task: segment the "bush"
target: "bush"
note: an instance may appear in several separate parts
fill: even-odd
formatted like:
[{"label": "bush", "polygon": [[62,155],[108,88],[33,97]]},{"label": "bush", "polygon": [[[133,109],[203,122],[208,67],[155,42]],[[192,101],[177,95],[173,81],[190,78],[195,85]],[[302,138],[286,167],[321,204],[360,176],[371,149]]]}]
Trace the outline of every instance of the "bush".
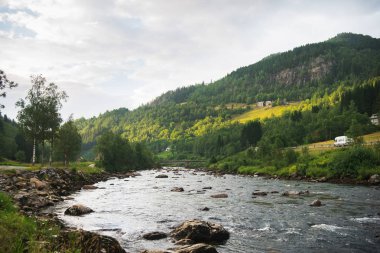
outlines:
[{"label": "bush", "polygon": [[358,170],[369,169],[378,165],[379,164],[379,160],[375,153],[372,149],[359,146],[353,146],[353,147],[343,150],[339,152],[334,156],[332,161],[331,166],[334,171],[334,175],[341,178],[346,177],[354,178],[358,176]]},{"label": "bush", "polygon": [[15,157],[16,161],[21,162],[25,162],[26,158],[25,152],[21,150],[19,150],[15,155]]}]

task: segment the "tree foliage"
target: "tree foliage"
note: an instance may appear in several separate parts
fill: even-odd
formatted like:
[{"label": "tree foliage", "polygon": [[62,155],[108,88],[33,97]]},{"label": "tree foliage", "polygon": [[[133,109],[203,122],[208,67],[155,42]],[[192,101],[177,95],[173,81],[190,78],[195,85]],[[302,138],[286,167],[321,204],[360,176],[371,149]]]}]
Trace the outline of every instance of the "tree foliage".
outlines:
[{"label": "tree foliage", "polygon": [[82,139],[71,117],[70,119],[61,126],[58,132],[57,136],[58,136],[55,148],[56,150],[56,155],[63,160],[66,166],[69,161],[73,161],[78,158],[81,150]]},{"label": "tree foliage", "polygon": [[[5,71],[0,70],[0,97],[6,97],[6,91],[3,90],[8,89],[10,89],[16,87],[17,87],[18,84],[14,82],[9,80],[4,72]],[[4,105],[0,104],[0,109],[4,108]]]},{"label": "tree foliage", "polygon": [[107,133],[102,134],[97,141],[96,149],[97,149],[99,165],[103,167],[107,170],[113,172],[121,172],[136,169],[142,169],[151,168],[153,165],[153,161],[152,154],[140,143],[133,144],[131,145],[127,139],[123,139],[120,135],[109,132],[105,132]]},{"label": "tree foliage", "polygon": [[[16,103],[21,109],[18,113],[17,118],[20,126],[23,130],[28,138],[35,143],[42,143],[42,152],[44,149],[44,144],[46,140],[49,140],[52,144],[57,131],[62,120],[59,111],[62,106],[62,101],[66,100],[67,96],[65,92],[59,90],[57,85],[53,83],[46,84],[46,79],[40,75],[31,77],[32,86],[24,100],[22,99]],[[41,161],[43,164],[43,151]]]}]

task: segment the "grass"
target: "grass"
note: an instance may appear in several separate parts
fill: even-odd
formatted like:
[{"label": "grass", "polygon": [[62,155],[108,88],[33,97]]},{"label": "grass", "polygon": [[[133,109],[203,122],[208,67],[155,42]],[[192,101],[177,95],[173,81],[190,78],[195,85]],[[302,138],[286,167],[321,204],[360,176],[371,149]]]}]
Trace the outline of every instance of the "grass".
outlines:
[{"label": "grass", "polygon": [[0,252],[4,252],[21,253],[26,252],[33,253],[64,252],[80,252],[75,244],[76,238],[72,238],[72,240],[65,242],[66,246],[62,251],[57,244],[57,238],[61,231],[60,227],[52,221],[46,220],[40,220],[35,218],[27,217],[19,213],[9,196],[3,192],[0,192]]},{"label": "grass", "polygon": [[[94,162],[72,162],[66,167],[69,169],[75,170],[79,172],[81,172],[85,174],[93,174],[105,172],[102,168],[96,167]],[[33,166],[32,164],[20,163],[15,161],[7,160],[0,163],[0,165],[7,166],[17,166],[26,167],[25,170],[33,171],[40,170],[45,167],[49,167],[48,163],[45,163],[43,167],[42,166],[42,165],[38,163]],[[6,169],[2,169],[1,168],[0,173],[5,174],[15,174],[17,169],[12,168],[8,168]],[[56,168],[66,168],[63,162],[53,162],[51,166],[51,167]]]},{"label": "grass", "polygon": [[[327,141],[319,142],[301,146],[299,146],[294,150],[298,151],[302,151],[300,150],[305,146],[309,148],[310,153],[315,154],[319,154],[326,151],[330,150],[339,149],[333,146],[334,142],[334,140],[329,140]],[[365,135],[362,136],[364,141],[364,143],[371,144],[376,142],[380,142],[380,131],[378,132],[377,132]]]},{"label": "grass", "polygon": [[4,166],[17,166],[26,167],[30,167],[31,165],[27,163],[24,163],[16,161],[5,159],[4,160],[0,160],[0,167],[1,165]]},{"label": "grass", "polygon": [[294,109],[298,108],[298,103],[294,103],[287,105],[283,105],[272,107],[257,107],[253,109],[234,118],[233,121],[236,121],[240,123],[246,123],[246,122],[258,119],[258,120],[262,120],[266,118],[274,117],[275,116],[279,116],[283,115],[286,111],[294,110]]},{"label": "grass", "polygon": [[320,178],[324,177],[328,179],[346,178],[360,180],[368,180],[371,175],[380,174],[380,147],[356,146],[340,148],[312,153],[313,152],[297,152],[295,161],[289,163],[286,159],[286,152],[283,151],[282,155],[277,155],[277,158],[263,157],[247,150],[225,158],[211,165],[210,168],[216,170],[221,170],[225,172],[236,172],[242,174],[259,174],[271,176],[289,177],[298,176],[310,178]]}]

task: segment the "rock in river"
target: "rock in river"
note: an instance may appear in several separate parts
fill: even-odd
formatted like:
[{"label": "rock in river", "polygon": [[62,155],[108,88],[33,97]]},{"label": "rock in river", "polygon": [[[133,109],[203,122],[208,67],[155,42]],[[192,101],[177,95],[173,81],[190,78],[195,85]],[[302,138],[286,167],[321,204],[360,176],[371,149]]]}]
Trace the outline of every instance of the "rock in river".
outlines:
[{"label": "rock in river", "polygon": [[87,214],[93,212],[95,212],[90,208],[80,204],[76,204],[68,208],[64,213],[65,215],[69,215],[76,216]]},{"label": "rock in river", "polygon": [[228,198],[228,195],[225,193],[219,193],[221,194],[216,194],[210,196],[213,198]]},{"label": "rock in river", "polygon": [[143,237],[144,239],[149,240],[159,240],[167,237],[167,234],[166,234],[162,232],[149,232],[151,233],[144,234]]},{"label": "rock in river", "polygon": [[154,178],[168,178],[168,175],[162,174],[158,175]]},{"label": "rock in river", "polygon": [[171,189],[171,192],[183,192],[184,190],[184,188],[180,187],[175,187]]},{"label": "rock in river", "polygon": [[322,205],[321,201],[317,199],[318,200],[314,200],[310,205],[311,206],[318,207]]},{"label": "rock in river", "polygon": [[255,196],[266,196],[267,194],[267,192],[259,191],[257,192],[253,192],[252,195]]},{"label": "rock in river", "polygon": [[369,179],[368,182],[372,184],[376,184],[380,183],[380,176],[377,174],[372,175]]},{"label": "rock in river", "polygon": [[171,234],[172,237],[177,240],[185,239],[189,239],[197,243],[222,243],[229,239],[229,233],[222,225],[204,221],[196,219],[193,220],[185,221],[172,231]]},{"label": "rock in river", "polygon": [[93,185],[85,185],[81,188],[87,190],[95,189],[98,189],[98,187]]}]

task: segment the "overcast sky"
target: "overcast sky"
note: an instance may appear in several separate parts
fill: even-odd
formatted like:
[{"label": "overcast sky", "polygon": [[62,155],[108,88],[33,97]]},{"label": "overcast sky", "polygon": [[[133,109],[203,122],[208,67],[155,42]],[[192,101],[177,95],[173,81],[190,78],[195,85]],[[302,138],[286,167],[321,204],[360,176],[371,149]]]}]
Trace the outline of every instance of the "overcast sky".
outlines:
[{"label": "overcast sky", "polygon": [[161,94],[177,87],[219,79],[239,67],[251,64],[270,54],[288,50],[307,43],[323,41],[342,32],[362,33],[376,38],[380,38],[380,0],[311,1],[291,0],[285,1],[233,0],[19,0],[0,0],[0,68],[6,72],[9,78],[18,82],[20,87],[9,91],[6,99],[0,98],[6,108],[1,111],[14,119],[18,113],[14,105],[19,98],[24,97],[31,86],[29,77],[33,74],[43,74],[50,82],[54,82],[70,96],[62,111],[65,120],[72,112],[75,118],[95,116],[103,112],[121,107],[132,109],[150,101]]}]

